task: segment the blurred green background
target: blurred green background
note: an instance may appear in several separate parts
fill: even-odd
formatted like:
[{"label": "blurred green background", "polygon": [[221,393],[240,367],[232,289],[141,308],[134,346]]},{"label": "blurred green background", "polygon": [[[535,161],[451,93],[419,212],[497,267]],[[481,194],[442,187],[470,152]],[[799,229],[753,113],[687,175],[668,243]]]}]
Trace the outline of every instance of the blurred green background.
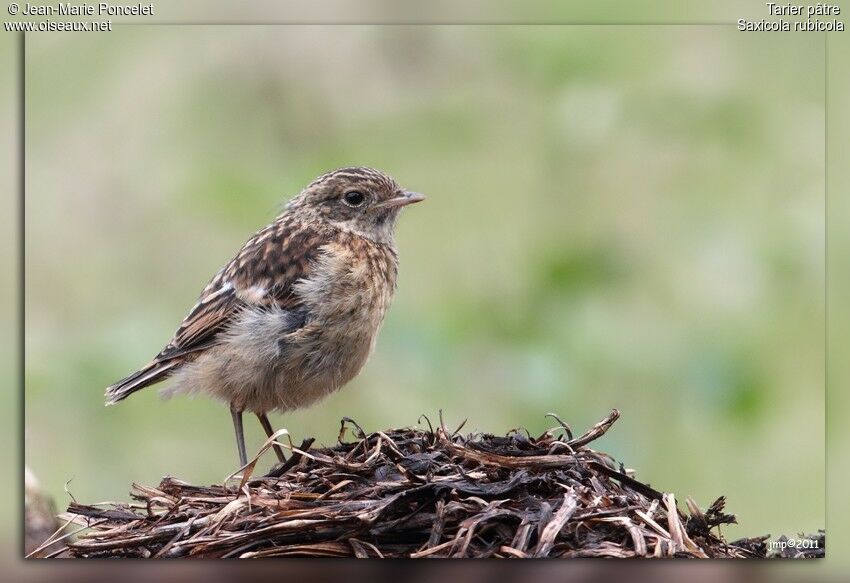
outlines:
[{"label": "blurred green background", "polygon": [[[164,345],[211,275],[292,196],[320,172],[351,164],[379,167],[430,198],[405,212],[397,230],[401,261],[399,289],[371,361],[352,384],[312,409],[271,419],[295,435],[333,444],[341,416],[352,416],[367,430],[414,424],[422,412],[435,420],[441,408],[449,425],[500,433],[521,425],[536,435],[554,424],[543,415],[554,410],[581,432],[616,406],[624,416],[597,444],[658,489],[692,496],[704,507],[723,493],[742,525],[725,530],[729,537],[808,532],[824,527],[824,106],[823,39],[820,35],[742,34],[731,27],[615,26],[174,26],[121,28],[103,35],[32,35],[27,39],[26,378],[26,461],[61,507],[69,500],[63,485],[80,501],[125,500],[131,482],[154,484],[165,474],[202,484],[221,480],[235,468],[236,455],[227,408],[204,398],[160,401],[154,387],[109,410],[103,407],[103,388],[143,364]],[[249,421],[249,450],[261,444],[261,429]]]}]

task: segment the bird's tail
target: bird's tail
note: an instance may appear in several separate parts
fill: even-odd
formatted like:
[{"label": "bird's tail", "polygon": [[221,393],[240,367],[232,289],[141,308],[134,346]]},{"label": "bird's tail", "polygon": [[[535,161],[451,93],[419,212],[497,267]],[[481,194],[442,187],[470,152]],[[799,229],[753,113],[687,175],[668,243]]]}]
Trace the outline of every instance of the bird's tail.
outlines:
[{"label": "bird's tail", "polygon": [[179,363],[175,360],[165,361],[159,361],[155,360],[138,371],[119,381],[107,387],[105,394],[107,406],[117,403],[137,391],[161,380],[168,375],[170,370]]}]

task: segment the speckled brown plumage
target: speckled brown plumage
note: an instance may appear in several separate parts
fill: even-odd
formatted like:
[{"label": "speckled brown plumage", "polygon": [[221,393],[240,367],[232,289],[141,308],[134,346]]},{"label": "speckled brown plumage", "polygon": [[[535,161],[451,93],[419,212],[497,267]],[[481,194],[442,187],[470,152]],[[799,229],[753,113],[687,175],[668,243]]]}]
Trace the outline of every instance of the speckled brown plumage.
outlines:
[{"label": "speckled brown plumage", "polygon": [[[273,410],[286,411],[306,406],[344,385],[359,372],[374,347],[377,333],[395,291],[398,260],[392,233],[401,208],[424,197],[402,190],[392,178],[374,169],[346,168],[320,176],[288,204],[281,216],[250,238],[234,258],[211,279],[169,343],[148,365],[106,389],[107,404],[112,404],[145,387],[165,379],[173,379],[165,394],[205,393],[231,404],[239,440],[241,436],[241,411],[255,412],[267,427],[266,413]],[[240,444],[240,457],[244,463],[244,446]]]}]

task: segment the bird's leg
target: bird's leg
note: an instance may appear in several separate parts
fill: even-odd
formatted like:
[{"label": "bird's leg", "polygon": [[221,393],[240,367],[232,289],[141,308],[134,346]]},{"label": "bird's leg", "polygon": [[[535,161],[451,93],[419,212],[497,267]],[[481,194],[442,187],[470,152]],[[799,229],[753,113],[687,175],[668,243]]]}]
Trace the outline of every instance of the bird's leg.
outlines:
[{"label": "bird's leg", "polygon": [[237,409],[231,404],[230,408],[235,432],[240,463],[240,467],[247,465],[247,458],[244,439],[244,434],[242,420],[242,411]]},{"label": "bird's leg", "polygon": [[[258,419],[266,434],[269,438],[275,433],[270,422],[266,414],[256,413]],[[282,448],[278,444],[274,443],[273,447],[278,458],[281,463],[286,461]]]}]

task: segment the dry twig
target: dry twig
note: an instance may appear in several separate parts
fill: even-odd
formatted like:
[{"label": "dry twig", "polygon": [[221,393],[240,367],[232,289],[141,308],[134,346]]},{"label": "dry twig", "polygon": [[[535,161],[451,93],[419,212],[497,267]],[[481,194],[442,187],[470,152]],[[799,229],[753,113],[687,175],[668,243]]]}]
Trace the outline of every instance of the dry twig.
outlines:
[{"label": "dry twig", "polygon": [[[343,420],[355,427],[355,442],[341,442],[333,448],[310,449],[311,439],[296,448],[290,443],[278,443],[293,453],[288,461],[263,477],[252,475],[257,458],[246,466],[244,474],[222,485],[199,487],[166,477],[156,488],[134,485],[133,496],[139,504],[84,505],[72,503],[64,517],[90,529],[67,546],[74,557],[271,557],[275,556],[434,557],[765,557],[764,538],[725,543],[716,528],[735,519],[723,511],[722,497],[704,512],[690,499],[687,503],[688,515],[679,510],[672,494],[663,494],[618,469],[611,458],[586,446],[609,430],[620,414],[615,410],[583,435],[573,439],[568,425],[559,420],[566,436],[556,438],[550,431],[535,439],[516,431],[504,437],[482,434],[464,436],[441,425],[435,429],[410,428],[367,434],[351,420]],[[264,444],[266,452],[283,430]]]}]

